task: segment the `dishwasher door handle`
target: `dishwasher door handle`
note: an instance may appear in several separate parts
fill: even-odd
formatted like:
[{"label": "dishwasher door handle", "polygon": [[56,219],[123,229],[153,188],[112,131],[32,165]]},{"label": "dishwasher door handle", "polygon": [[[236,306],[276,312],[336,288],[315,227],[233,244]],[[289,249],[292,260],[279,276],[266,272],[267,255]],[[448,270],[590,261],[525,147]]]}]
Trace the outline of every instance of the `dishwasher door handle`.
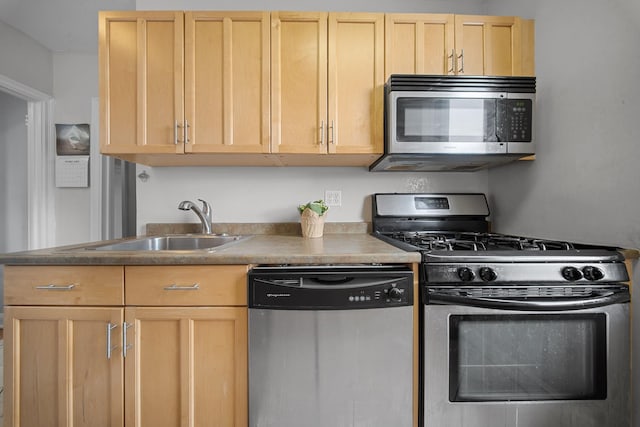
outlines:
[{"label": "dishwasher door handle", "polygon": [[252,281],[254,283],[258,283],[273,286],[282,286],[287,287],[298,288],[302,286],[302,281],[301,283],[302,278],[296,279],[271,279],[271,280],[259,278],[253,278]]},{"label": "dishwasher door handle", "polygon": [[355,278],[344,278],[340,280],[331,280],[321,277],[312,277],[308,278],[300,277],[289,279],[266,279],[256,277],[251,280],[255,284],[262,284],[272,286],[278,286],[291,288],[308,289],[322,289],[328,291],[338,289],[347,289],[365,287],[371,286],[390,285],[401,282],[404,278],[396,277],[388,279],[376,280],[369,280],[366,282],[358,281],[354,281]]}]

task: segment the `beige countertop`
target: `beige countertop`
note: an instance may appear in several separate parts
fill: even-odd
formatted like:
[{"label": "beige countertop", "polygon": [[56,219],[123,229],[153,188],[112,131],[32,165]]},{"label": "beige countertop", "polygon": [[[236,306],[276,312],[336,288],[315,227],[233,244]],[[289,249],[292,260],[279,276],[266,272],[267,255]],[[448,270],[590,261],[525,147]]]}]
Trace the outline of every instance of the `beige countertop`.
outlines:
[{"label": "beige countertop", "polygon": [[297,235],[256,234],[231,245],[213,250],[179,251],[99,251],[82,249],[88,244],[52,248],[5,254],[0,254],[0,264],[61,265],[190,265],[217,264],[349,264],[372,263],[411,263],[420,261],[420,255],[415,252],[406,252],[365,233],[346,233],[325,234],[322,238],[307,239]]},{"label": "beige countertop", "polygon": [[[420,262],[420,253],[401,250],[370,235],[370,223],[325,223],[325,236],[318,238],[308,239],[301,237],[300,223],[246,223],[214,224],[213,231],[217,233],[223,232],[250,236],[249,238],[230,245],[212,250],[180,251],[143,251],[127,252],[86,250],[82,248],[92,243],[5,254],[0,254],[0,264],[63,265],[193,265],[216,264],[331,264],[408,263]],[[201,224],[152,224],[146,226],[147,235],[199,233]],[[639,259],[640,251],[633,249],[624,249],[619,251],[629,260]]]}]

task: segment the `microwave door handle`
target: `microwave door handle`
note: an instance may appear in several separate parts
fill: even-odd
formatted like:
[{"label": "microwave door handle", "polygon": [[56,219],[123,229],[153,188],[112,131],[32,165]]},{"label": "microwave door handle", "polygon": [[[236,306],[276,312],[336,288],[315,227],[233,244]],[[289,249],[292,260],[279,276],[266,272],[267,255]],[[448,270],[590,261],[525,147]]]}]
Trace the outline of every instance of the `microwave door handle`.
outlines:
[{"label": "microwave door handle", "polygon": [[587,298],[579,298],[562,301],[556,300],[529,300],[503,299],[449,295],[434,293],[429,293],[429,302],[439,304],[472,306],[473,307],[500,309],[505,310],[538,311],[556,311],[575,310],[591,308],[629,302],[629,295],[625,292],[617,292],[607,291],[596,296]]},{"label": "microwave door handle", "polygon": [[504,128],[501,129],[500,125],[506,128],[506,104],[506,97],[501,97],[495,100],[495,112],[496,110],[495,119],[495,140],[498,142],[503,142],[508,141],[508,138],[506,139],[503,138],[505,132]]}]

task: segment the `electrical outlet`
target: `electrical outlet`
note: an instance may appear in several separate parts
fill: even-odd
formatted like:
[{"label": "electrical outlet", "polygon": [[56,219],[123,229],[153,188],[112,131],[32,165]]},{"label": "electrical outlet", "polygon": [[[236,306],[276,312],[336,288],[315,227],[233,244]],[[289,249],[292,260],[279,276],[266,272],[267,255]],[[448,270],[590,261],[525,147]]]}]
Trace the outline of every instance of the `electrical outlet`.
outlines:
[{"label": "electrical outlet", "polygon": [[325,190],[325,202],[327,206],[330,206],[337,207],[341,206],[341,190]]}]

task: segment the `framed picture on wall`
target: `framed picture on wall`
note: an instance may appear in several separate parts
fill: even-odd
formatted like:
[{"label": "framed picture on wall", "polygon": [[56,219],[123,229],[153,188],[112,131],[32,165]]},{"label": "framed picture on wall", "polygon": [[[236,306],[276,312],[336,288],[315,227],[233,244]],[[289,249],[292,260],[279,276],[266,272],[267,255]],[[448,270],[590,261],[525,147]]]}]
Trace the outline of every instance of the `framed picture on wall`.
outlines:
[{"label": "framed picture on wall", "polygon": [[56,124],[56,153],[58,156],[79,155],[90,155],[90,131],[89,124]]}]

